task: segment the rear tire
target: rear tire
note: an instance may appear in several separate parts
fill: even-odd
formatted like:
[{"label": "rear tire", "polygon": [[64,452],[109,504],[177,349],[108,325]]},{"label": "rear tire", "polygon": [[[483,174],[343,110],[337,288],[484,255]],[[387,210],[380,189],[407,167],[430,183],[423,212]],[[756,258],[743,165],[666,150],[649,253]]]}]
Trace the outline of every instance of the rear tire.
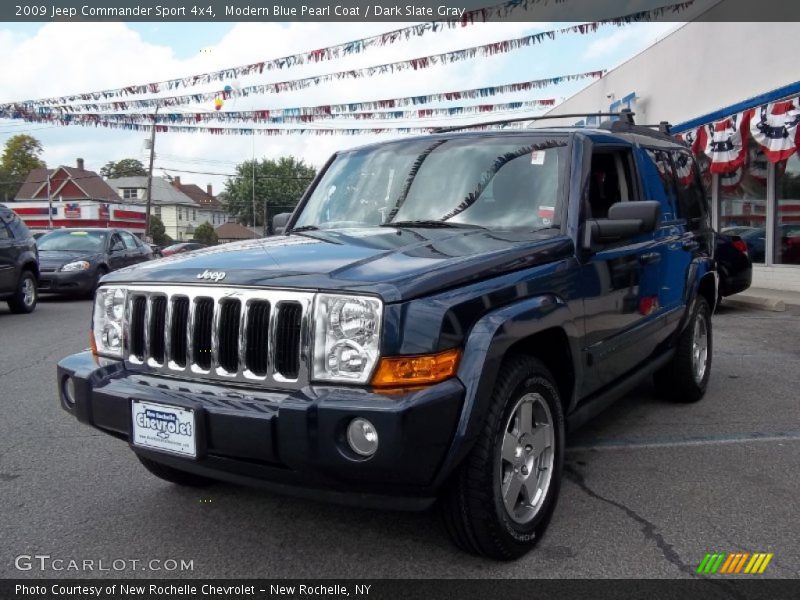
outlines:
[{"label": "rear tire", "polygon": [[214,480],[170,467],[143,457],[137,454],[137,458],[150,473],[165,481],[182,486],[189,487],[207,487],[214,484]]},{"label": "rear tire", "polygon": [[668,400],[678,403],[690,403],[699,401],[705,393],[710,375],[713,345],[711,318],[711,311],[705,298],[698,296],[691,319],[679,338],[675,355],[669,363],[655,374],[654,379],[657,391]]},{"label": "rear tire", "polygon": [[501,560],[513,560],[529,552],[544,534],[554,510],[559,492],[564,457],[564,420],[561,402],[553,377],[540,361],[526,356],[516,356],[506,361],[500,371],[483,428],[471,452],[452,477],[442,497],[441,508],[445,525],[455,544],[468,552]]},{"label": "rear tire", "polygon": [[19,314],[27,314],[32,312],[36,307],[38,300],[38,292],[36,278],[34,274],[28,270],[23,270],[17,285],[17,289],[14,295],[7,302],[12,313]]}]

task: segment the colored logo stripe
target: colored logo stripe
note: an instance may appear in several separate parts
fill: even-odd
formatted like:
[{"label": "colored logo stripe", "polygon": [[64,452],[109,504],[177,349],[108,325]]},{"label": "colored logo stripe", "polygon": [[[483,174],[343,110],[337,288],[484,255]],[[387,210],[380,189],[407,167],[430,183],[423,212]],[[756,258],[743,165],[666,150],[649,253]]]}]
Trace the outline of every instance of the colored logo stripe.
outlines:
[{"label": "colored logo stripe", "polygon": [[748,574],[762,574],[773,557],[773,553],[756,553],[738,552],[736,553],[706,553],[703,559],[699,565],[696,572],[699,574],[737,574],[741,573]]}]

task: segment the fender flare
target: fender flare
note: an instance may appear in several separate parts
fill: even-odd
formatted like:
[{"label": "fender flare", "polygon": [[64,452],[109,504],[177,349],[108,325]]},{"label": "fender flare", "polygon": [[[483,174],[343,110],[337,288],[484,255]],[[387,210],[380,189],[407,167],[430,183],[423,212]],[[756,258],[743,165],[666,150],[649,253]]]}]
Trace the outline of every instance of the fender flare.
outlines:
[{"label": "fender flare", "polygon": [[697,298],[700,294],[700,287],[703,282],[710,279],[713,281],[714,293],[710,308],[712,315],[715,311],[717,306],[717,301],[719,290],[719,275],[716,269],[714,261],[709,257],[696,258],[691,262],[688,268],[684,300],[685,310],[675,334],[675,338],[682,332],[688,324],[693,313]]},{"label": "fender flare", "polygon": [[[582,380],[579,334],[573,313],[563,299],[553,294],[545,294],[526,299],[488,313],[475,323],[465,345],[462,359],[458,371],[458,376],[465,388],[465,397],[451,446],[441,466],[434,482],[435,487],[440,486],[470,451],[481,429],[498,373],[506,354],[511,346],[525,338],[548,329],[561,328],[566,332],[569,341],[576,382]],[[574,403],[574,398],[562,399],[571,408]]]}]

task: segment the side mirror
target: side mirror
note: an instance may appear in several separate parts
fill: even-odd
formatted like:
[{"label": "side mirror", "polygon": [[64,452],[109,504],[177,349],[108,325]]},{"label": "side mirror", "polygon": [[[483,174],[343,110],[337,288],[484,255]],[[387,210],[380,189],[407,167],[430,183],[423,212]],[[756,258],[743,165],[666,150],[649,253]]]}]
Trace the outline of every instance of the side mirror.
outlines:
[{"label": "side mirror", "polygon": [[287,224],[293,213],[279,213],[273,217],[273,231],[275,235],[283,234]]},{"label": "side mirror", "polygon": [[660,203],[656,201],[635,201],[615,203],[609,208],[608,218],[588,220],[586,224],[585,237],[585,247],[590,250],[594,243],[604,244],[611,243],[627,239],[643,233],[654,231],[659,221],[660,215]]}]

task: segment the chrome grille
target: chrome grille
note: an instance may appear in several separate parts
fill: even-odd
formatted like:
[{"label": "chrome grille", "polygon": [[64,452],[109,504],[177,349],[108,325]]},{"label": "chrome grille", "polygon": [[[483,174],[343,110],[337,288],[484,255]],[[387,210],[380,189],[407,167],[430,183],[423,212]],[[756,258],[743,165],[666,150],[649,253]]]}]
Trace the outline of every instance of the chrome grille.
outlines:
[{"label": "chrome grille", "polygon": [[313,293],[273,290],[255,290],[223,287],[167,286],[130,286],[128,290],[124,327],[125,359],[132,364],[146,366],[169,375],[252,382],[267,381],[278,387],[295,387],[308,381],[307,347],[310,334],[309,315]]}]

